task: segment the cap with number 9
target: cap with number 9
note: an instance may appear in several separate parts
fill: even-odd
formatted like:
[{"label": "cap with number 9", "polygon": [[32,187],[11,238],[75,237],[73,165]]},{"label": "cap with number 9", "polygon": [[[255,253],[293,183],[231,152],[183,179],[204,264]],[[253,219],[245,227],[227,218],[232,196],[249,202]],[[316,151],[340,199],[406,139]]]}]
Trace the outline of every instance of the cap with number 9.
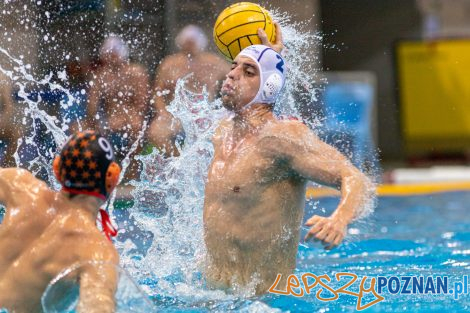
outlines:
[{"label": "cap with number 9", "polygon": [[84,194],[94,196],[106,200],[118,182],[120,173],[120,167],[114,160],[114,155],[112,147],[109,141],[98,133],[94,131],[89,130],[82,132],[77,132],[69,138],[61,150],[60,154],[54,159],[53,166],[55,176],[61,184],[64,191],[74,194]]}]

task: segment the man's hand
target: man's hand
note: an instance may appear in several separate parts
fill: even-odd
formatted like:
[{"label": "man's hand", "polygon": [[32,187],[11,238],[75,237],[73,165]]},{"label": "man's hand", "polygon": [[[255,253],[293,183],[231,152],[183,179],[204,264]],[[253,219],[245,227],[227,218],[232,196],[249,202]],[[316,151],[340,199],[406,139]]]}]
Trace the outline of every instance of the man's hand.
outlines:
[{"label": "man's hand", "polygon": [[261,28],[258,29],[258,35],[260,38],[262,44],[268,46],[280,54],[284,47],[282,39],[282,34],[280,25],[276,22],[274,22],[275,30],[276,34],[275,38],[275,42],[273,43],[270,42],[265,31]]},{"label": "man's hand", "polygon": [[315,241],[321,241],[324,246],[326,250],[330,250],[339,245],[343,239],[346,233],[347,228],[347,224],[345,224],[338,219],[330,217],[325,217],[314,215],[304,224],[307,226],[312,226],[307,234],[304,239],[306,241],[313,237]]}]

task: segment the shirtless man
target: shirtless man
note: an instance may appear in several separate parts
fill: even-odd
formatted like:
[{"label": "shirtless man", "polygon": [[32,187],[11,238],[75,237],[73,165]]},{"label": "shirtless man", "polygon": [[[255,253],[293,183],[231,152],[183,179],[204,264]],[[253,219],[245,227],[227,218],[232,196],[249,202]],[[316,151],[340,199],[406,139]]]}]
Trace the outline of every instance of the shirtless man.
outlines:
[{"label": "shirtless man", "polygon": [[[132,144],[137,138],[139,132],[142,128],[143,122],[148,112],[148,106],[147,102],[149,89],[148,74],[142,66],[129,63],[128,56],[128,49],[126,43],[119,37],[112,35],[106,39],[100,51],[100,58],[104,65],[98,69],[89,91],[88,106],[88,122],[87,127],[93,129],[101,129],[109,138],[116,150],[116,157],[118,161],[122,161]],[[98,121],[94,121],[100,109],[105,113]]]},{"label": "shirtless man", "polygon": [[294,270],[305,201],[306,182],[310,180],[323,184],[335,186],[341,189],[341,201],[334,213],[329,217],[313,216],[305,224],[311,227],[305,238],[319,240],[329,249],[338,245],[345,236],[347,225],[356,217],[371,198],[373,189],[370,181],[341,154],[332,147],[324,143],[305,125],[299,121],[277,119],[273,113],[273,106],[285,82],[285,66],[282,57],[268,46],[254,45],[243,50],[235,59],[222,88],[222,104],[234,114],[232,118],[222,121],[213,138],[214,158],[210,166],[205,191],[204,216],[204,234],[208,257],[206,272],[208,282],[211,286],[235,289],[250,286],[259,294],[266,292],[275,281],[277,274],[284,274],[278,288],[283,288],[287,278]]},{"label": "shirtless man", "polygon": [[157,116],[151,125],[149,131],[149,141],[154,144],[167,156],[179,154],[175,145],[178,135],[182,136],[183,131],[180,121],[176,119],[167,111],[166,107],[174,98],[175,87],[178,80],[186,76],[186,83],[185,88],[198,95],[202,94],[204,87],[209,95],[209,100],[213,100],[220,88],[220,84],[229,70],[229,63],[212,53],[204,51],[207,45],[207,38],[203,31],[198,27],[194,25],[188,25],[182,29],[176,38],[176,44],[180,50],[178,53],[166,57],[162,62],[157,71],[154,90],[154,96],[153,100]]},{"label": "shirtless man", "polygon": [[[89,262],[103,262],[110,266],[84,266],[72,279],[76,279],[80,285],[79,312],[113,312],[115,307],[114,294],[117,286],[117,273],[114,266],[119,264],[119,256],[111,241],[105,237],[115,234],[114,229],[109,228],[109,218],[104,210],[99,209],[115,186],[121,169],[115,162],[111,146],[105,138],[92,131],[88,131],[72,136],[63,148],[60,155],[54,161],[54,172],[64,188],[59,192],[52,191],[44,182],[39,180],[26,170],[14,168],[0,169],[0,203],[6,207],[6,213],[0,226],[0,312],[2,307],[16,313],[41,312],[41,296],[50,281],[65,269]],[[101,233],[96,226],[96,220],[99,210],[104,224],[105,235]]]}]

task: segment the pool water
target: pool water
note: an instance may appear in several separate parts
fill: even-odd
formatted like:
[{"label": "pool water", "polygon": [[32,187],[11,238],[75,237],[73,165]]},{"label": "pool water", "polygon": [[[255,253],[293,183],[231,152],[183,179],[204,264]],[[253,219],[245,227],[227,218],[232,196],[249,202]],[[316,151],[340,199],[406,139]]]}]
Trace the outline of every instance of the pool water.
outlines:
[{"label": "pool water", "polygon": [[[351,225],[348,238],[340,247],[328,252],[322,249],[320,244],[300,242],[297,258],[296,276],[300,279],[302,274],[312,273],[318,276],[326,274],[333,280],[329,285],[335,289],[341,286],[335,281],[335,273],[344,272],[355,274],[360,278],[347,289],[357,293],[361,278],[367,276],[366,288],[370,283],[370,278],[380,276],[390,277],[395,276],[424,276],[424,282],[429,277],[448,276],[448,290],[453,289],[455,282],[463,282],[463,276],[470,274],[470,216],[468,206],[470,202],[470,191],[399,197],[380,197],[374,214],[364,221]],[[259,297],[246,297],[227,294],[221,291],[206,290],[202,278],[195,276],[191,287],[180,272],[163,277],[152,275],[137,278],[142,288],[149,293],[157,309],[167,312],[224,312],[229,311],[252,312],[347,312],[356,310],[357,297],[340,293],[338,300],[323,302],[314,297],[320,287],[313,288],[311,293],[302,297],[270,294]],[[470,312],[470,296],[462,293],[457,301],[451,294],[390,294],[385,286],[382,295],[384,300],[366,309],[365,312],[393,312],[397,311],[420,312]],[[307,201],[304,220],[314,214],[330,214],[339,202],[339,198],[333,197]],[[154,239],[150,232],[134,227],[132,232],[127,232],[119,240],[133,240],[137,254],[144,253]],[[119,203],[114,212],[118,223],[121,227],[129,225],[128,209],[129,203]],[[370,293],[363,297],[362,305],[377,299]],[[332,293],[326,290],[320,295],[324,298],[333,297]],[[303,227],[301,239],[308,229]]]},{"label": "pool water", "polygon": [[[352,225],[349,229],[349,235],[346,241],[336,249],[327,252],[318,244],[300,242],[297,258],[296,276],[300,279],[303,273],[311,273],[319,276],[327,273],[332,280],[328,285],[335,289],[341,286],[335,281],[335,273],[344,272],[355,274],[360,278],[347,289],[357,293],[360,279],[365,276],[369,277],[365,287],[370,285],[370,278],[380,276],[424,276],[424,281],[427,277],[448,276],[448,289],[453,289],[455,282],[462,282],[465,275],[470,276],[470,217],[468,206],[470,202],[470,191],[403,197],[380,197],[374,214],[366,220]],[[357,297],[340,293],[337,300],[326,302],[319,301],[315,296],[320,288],[315,286],[310,294],[300,297],[272,294],[256,297],[244,297],[206,289],[200,274],[194,277],[193,286],[189,286],[181,273],[173,273],[162,278],[148,273],[136,278],[142,289],[149,294],[157,310],[168,312],[224,312],[228,311],[249,312],[347,312],[356,310]],[[420,312],[468,312],[470,308],[470,294],[461,294],[457,301],[451,294],[390,294],[385,286],[382,295],[384,300],[366,309],[365,312],[393,312],[397,311]],[[154,239],[152,232],[132,226],[132,231],[127,231],[118,237],[119,241],[131,240],[135,245],[135,255],[144,254]],[[338,204],[339,198],[333,197],[307,201],[304,220],[314,214],[329,214]],[[132,206],[132,201],[118,201],[115,206],[114,215],[121,228],[131,226],[132,216],[129,220],[129,210]],[[362,305],[377,299],[370,293],[363,297]],[[326,298],[334,296],[325,289],[321,296]],[[0,209],[0,222],[5,210]],[[308,228],[302,228],[302,238]]]}]

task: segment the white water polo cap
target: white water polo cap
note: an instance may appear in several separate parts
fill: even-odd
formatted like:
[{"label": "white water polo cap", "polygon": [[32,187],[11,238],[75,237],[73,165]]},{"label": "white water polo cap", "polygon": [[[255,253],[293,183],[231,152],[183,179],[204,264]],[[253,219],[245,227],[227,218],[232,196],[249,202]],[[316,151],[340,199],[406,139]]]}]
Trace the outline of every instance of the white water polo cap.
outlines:
[{"label": "white water polo cap", "polygon": [[260,86],[257,94],[245,107],[255,103],[264,103],[271,104],[275,103],[280,94],[283,87],[284,87],[286,75],[286,71],[284,59],[278,53],[268,46],[262,45],[252,45],[240,51],[239,55],[248,57],[255,61],[260,72]]},{"label": "white water polo cap", "polygon": [[126,43],[125,42],[122,38],[117,35],[111,34],[110,36],[106,38],[103,44],[100,49],[100,54],[101,56],[107,53],[114,53],[119,56],[121,60],[127,61],[129,58],[129,50]]}]

